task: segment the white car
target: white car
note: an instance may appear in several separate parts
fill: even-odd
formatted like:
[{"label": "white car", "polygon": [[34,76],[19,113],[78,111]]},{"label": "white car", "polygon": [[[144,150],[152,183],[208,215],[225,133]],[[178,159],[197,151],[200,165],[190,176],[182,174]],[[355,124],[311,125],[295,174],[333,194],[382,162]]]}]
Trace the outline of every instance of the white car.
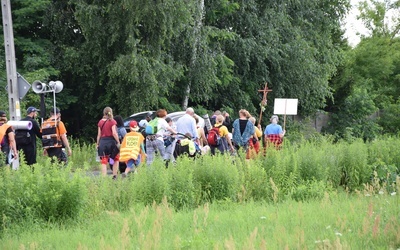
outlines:
[{"label": "white car", "polygon": [[122,121],[124,122],[124,126],[128,132],[129,131],[130,131],[129,125],[130,121],[134,120],[138,123],[146,117],[148,113],[152,113],[152,120],[155,116],[156,112],[154,111],[143,111],[145,112],[141,112],[133,114],[127,118],[126,118]]}]

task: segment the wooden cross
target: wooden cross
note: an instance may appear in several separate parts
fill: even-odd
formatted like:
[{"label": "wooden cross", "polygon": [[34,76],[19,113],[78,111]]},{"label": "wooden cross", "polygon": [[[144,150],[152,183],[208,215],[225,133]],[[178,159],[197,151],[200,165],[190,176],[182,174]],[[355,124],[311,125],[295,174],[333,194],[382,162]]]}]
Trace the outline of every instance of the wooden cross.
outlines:
[{"label": "wooden cross", "polygon": [[269,89],[268,88],[267,83],[266,81],[264,89],[260,90],[257,91],[259,92],[263,92],[263,97],[261,103],[261,108],[258,124],[259,126],[261,123],[263,108],[262,106],[266,106],[267,104],[267,96],[268,92],[270,92],[273,90]]}]

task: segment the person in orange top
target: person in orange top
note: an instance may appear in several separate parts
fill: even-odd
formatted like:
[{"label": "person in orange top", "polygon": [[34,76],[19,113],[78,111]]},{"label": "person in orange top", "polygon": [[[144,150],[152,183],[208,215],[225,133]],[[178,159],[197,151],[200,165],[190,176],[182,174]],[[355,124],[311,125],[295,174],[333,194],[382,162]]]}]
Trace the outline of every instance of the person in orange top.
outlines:
[{"label": "person in orange top", "polygon": [[130,131],[132,132],[127,133],[122,142],[120,150],[120,155],[119,160],[122,162],[126,162],[127,167],[122,175],[124,178],[132,170],[140,164],[146,155],[145,153],[144,144],[145,139],[142,134],[138,132],[139,128],[138,123],[134,120],[130,122]]},{"label": "person in orange top", "polygon": [[223,124],[225,118],[221,115],[217,115],[216,118],[216,122],[214,126],[215,127],[219,127],[219,133],[221,140],[221,144],[218,146],[210,146],[212,156],[213,155],[215,155],[215,149],[218,149],[222,154],[227,151],[229,150],[233,152],[234,151],[234,147],[229,136],[229,132],[226,126],[224,125]]},{"label": "person in orange top", "polygon": [[[67,131],[64,124],[61,120],[61,116],[60,109],[56,108],[55,109],[51,109],[50,113],[51,117],[45,122],[52,122],[56,121],[57,125],[56,127],[57,133],[59,137],[63,144],[59,144],[53,147],[48,148],[44,150],[44,155],[48,155],[49,157],[53,157],[53,156],[57,157],[58,161],[67,164],[67,157],[63,151],[62,152],[62,147],[64,146],[68,152],[68,156],[72,156],[72,152],[67,138]],[[42,126],[41,131],[42,133],[43,128]]]},{"label": "person in orange top", "polygon": [[[16,159],[18,158],[18,152],[16,146],[15,139],[15,135],[13,129],[10,125],[7,124],[7,116],[6,112],[2,111],[0,111],[0,143],[1,141],[0,150],[1,148],[0,154],[2,151],[6,157],[5,164],[8,165],[11,163],[9,158],[9,154],[11,150],[14,156],[13,158]],[[0,162],[0,166],[4,165]]]}]

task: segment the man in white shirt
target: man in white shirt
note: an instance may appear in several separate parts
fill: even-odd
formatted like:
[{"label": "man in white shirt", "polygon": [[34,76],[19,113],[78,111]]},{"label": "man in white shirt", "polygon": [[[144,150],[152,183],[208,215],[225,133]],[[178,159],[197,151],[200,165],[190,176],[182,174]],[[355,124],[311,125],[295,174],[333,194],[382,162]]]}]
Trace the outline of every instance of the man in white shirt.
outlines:
[{"label": "man in white shirt", "polygon": [[195,115],[193,108],[187,108],[186,111],[185,115],[178,119],[177,124],[176,122],[177,132],[180,134],[190,134],[195,141],[199,144],[199,137],[197,131],[196,122],[193,116]]}]

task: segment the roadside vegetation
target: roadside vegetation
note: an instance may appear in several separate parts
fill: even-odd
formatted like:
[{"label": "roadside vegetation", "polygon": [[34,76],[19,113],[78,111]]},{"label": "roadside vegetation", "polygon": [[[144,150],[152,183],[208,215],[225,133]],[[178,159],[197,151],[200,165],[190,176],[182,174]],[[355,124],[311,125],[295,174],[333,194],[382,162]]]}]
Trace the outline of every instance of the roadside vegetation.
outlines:
[{"label": "roadside vegetation", "polygon": [[26,248],[35,249],[108,249],[112,248],[129,249],[136,245],[139,249],[202,248],[247,248],[251,249],[292,248],[368,248],[396,249],[400,247],[399,222],[399,194],[400,138],[388,137],[365,143],[361,140],[333,143],[329,137],[320,136],[300,143],[291,143],[287,139],[281,151],[268,150],[265,157],[249,161],[243,160],[239,157],[225,156],[214,157],[204,156],[195,160],[183,158],[174,166],[166,169],[161,161],[156,162],[150,167],[142,166],[137,173],[116,181],[93,174],[95,150],[90,146],[81,150],[78,142],[74,144],[74,154],[67,167],[52,164],[45,158],[31,169],[23,164],[17,172],[9,168],[0,169],[0,230],[0,249]]}]

